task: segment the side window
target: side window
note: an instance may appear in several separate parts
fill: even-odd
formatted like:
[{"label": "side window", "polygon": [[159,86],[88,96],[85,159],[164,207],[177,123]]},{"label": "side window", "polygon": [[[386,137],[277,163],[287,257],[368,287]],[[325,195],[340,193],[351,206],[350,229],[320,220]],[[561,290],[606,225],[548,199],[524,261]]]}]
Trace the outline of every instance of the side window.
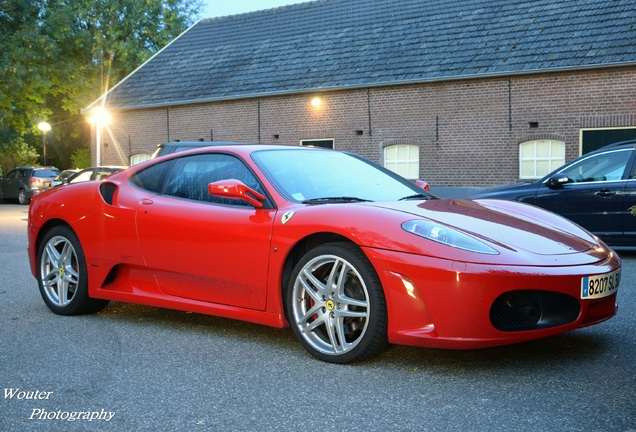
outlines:
[{"label": "side window", "polygon": [[384,167],[407,179],[414,180],[419,179],[419,147],[415,145],[409,145],[399,144],[385,147],[384,152]]},{"label": "side window", "polygon": [[82,182],[89,181],[93,172],[89,170],[82,173],[78,175],[69,181],[71,183],[77,183]]},{"label": "side window", "polygon": [[519,155],[520,179],[538,179],[550,173],[565,163],[565,142],[554,140],[535,140],[524,142],[519,145]]},{"label": "side window", "polygon": [[18,172],[17,170],[13,170],[7,174],[6,179],[13,179],[17,177]]},{"label": "side window", "polygon": [[237,179],[260,193],[264,192],[259,182],[243,162],[234,156],[223,154],[202,154],[191,156],[183,157],[176,160],[168,176],[163,193],[167,195],[194,200],[224,204],[246,206],[251,206],[246,201],[227,199],[210,196],[208,192],[208,183],[229,179]]},{"label": "side window", "polygon": [[562,171],[562,173],[567,175],[569,179],[576,183],[583,182],[614,181],[620,180],[624,178],[625,170],[630,158],[630,150],[624,150],[598,154],[582,160]]},{"label": "side window", "polygon": [[160,193],[163,187],[164,181],[175,161],[171,160],[157,164],[156,164],[137,173],[131,179],[132,184],[140,188],[151,192]]}]

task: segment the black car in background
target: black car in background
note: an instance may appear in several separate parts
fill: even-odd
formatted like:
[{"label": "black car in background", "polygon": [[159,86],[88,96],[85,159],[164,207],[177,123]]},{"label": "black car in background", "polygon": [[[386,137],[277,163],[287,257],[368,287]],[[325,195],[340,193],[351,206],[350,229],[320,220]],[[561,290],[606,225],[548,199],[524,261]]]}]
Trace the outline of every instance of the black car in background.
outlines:
[{"label": "black car in background", "polygon": [[31,167],[18,167],[10,171],[6,176],[0,177],[0,201],[7,199],[17,199],[19,203],[25,205],[29,203],[32,196],[37,194],[51,187],[51,183],[60,173],[58,169],[54,167]]},{"label": "black car in background", "polygon": [[470,198],[495,198],[519,201],[536,205],[557,213],[577,223],[600,237],[611,246],[623,249],[636,249],[636,140],[630,140],[609,145],[575,159],[536,182],[495,188],[470,196]]},{"label": "black car in background", "polygon": [[232,145],[243,144],[241,143],[233,142],[211,141],[213,142],[197,141],[192,142],[170,142],[157,145],[156,150],[152,153],[151,159],[173,153],[181,151],[190,150],[195,148],[199,148],[209,146]]}]

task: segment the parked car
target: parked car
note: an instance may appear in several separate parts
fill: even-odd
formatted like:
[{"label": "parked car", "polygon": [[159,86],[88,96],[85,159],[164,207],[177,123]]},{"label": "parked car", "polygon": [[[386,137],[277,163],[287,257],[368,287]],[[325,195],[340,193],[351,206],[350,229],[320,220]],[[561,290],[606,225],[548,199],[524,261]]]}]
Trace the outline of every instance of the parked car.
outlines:
[{"label": "parked car", "polygon": [[72,175],[81,170],[77,169],[66,169],[68,170],[64,170],[51,182],[51,186],[56,187],[54,186],[58,186],[61,184]]},{"label": "parked car", "polygon": [[77,183],[94,180],[100,180],[114,173],[122,170],[128,168],[125,166],[100,166],[98,167],[93,167],[84,169],[77,172],[73,174],[67,178],[62,180],[62,184]]},{"label": "parked car", "polygon": [[194,142],[171,142],[159,144],[156,149],[152,154],[151,159],[177,152],[198,148],[212,146],[235,145],[244,143],[215,141],[211,142],[196,141]]},{"label": "parked car", "polygon": [[302,346],[316,358],[337,364],[358,361],[379,353],[388,343],[441,348],[471,349],[515,343],[553,335],[605,321],[615,314],[621,259],[593,235],[564,218],[534,206],[503,200],[441,200],[405,179],[358,156],[332,150],[292,146],[244,145],[203,148],[141,163],[99,182],[90,182],[54,188],[34,198],[28,217],[28,256],[44,302],[55,314],[70,315],[101,311],[111,299],[233,318],[279,327],[291,326]]},{"label": "parked car", "polygon": [[600,237],[609,245],[619,248],[636,248],[636,217],[630,209],[634,209],[636,204],[636,139],[608,145],[575,159],[535,182],[494,188],[471,196],[470,198],[495,198],[518,201],[533,204],[561,215],[577,223]]},{"label": "parked car", "polygon": [[18,167],[10,171],[6,176],[0,177],[0,201],[7,199],[17,199],[19,203],[24,205],[29,204],[30,200],[33,196],[50,187],[52,182],[59,174],[59,170],[54,167],[37,167],[29,166],[27,167]]}]

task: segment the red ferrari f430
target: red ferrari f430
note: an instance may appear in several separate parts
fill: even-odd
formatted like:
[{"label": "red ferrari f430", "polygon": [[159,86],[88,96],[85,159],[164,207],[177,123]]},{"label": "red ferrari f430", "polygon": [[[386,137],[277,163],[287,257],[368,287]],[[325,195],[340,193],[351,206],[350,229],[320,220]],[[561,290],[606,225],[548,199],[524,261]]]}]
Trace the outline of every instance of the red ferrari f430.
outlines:
[{"label": "red ferrari f430", "polygon": [[137,165],[101,180],[53,188],[32,198],[28,226],[30,264],[45,303],[55,314],[70,315],[98,312],[111,301],[129,302],[238,319],[281,328],[291,326],[302,346],[317,359],[337,363],[360,361],[381,352],[389,343],[426,347],[468,349],[497,346],[541,338],[602,322],[615,314],[621,267],[620,258],[595,236],[556,214],[522,203],[490,199],[474,200],[439,199],[415,184],[358,156],[331,150],[291,146],[237,145],[209,147],[173,154]]}]

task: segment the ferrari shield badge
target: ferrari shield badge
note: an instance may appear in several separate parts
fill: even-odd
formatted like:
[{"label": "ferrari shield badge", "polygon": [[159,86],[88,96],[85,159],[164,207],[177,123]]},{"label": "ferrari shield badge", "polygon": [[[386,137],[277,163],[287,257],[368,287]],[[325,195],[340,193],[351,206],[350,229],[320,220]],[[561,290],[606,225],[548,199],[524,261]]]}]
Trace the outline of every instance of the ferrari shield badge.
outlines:
[{"label": "ferrari shield badge", "polygon": [[282,224],[285,224],[292,218],[295,213],[294,211],[289,211],[285,213],[284,213],[281,219]]}]

